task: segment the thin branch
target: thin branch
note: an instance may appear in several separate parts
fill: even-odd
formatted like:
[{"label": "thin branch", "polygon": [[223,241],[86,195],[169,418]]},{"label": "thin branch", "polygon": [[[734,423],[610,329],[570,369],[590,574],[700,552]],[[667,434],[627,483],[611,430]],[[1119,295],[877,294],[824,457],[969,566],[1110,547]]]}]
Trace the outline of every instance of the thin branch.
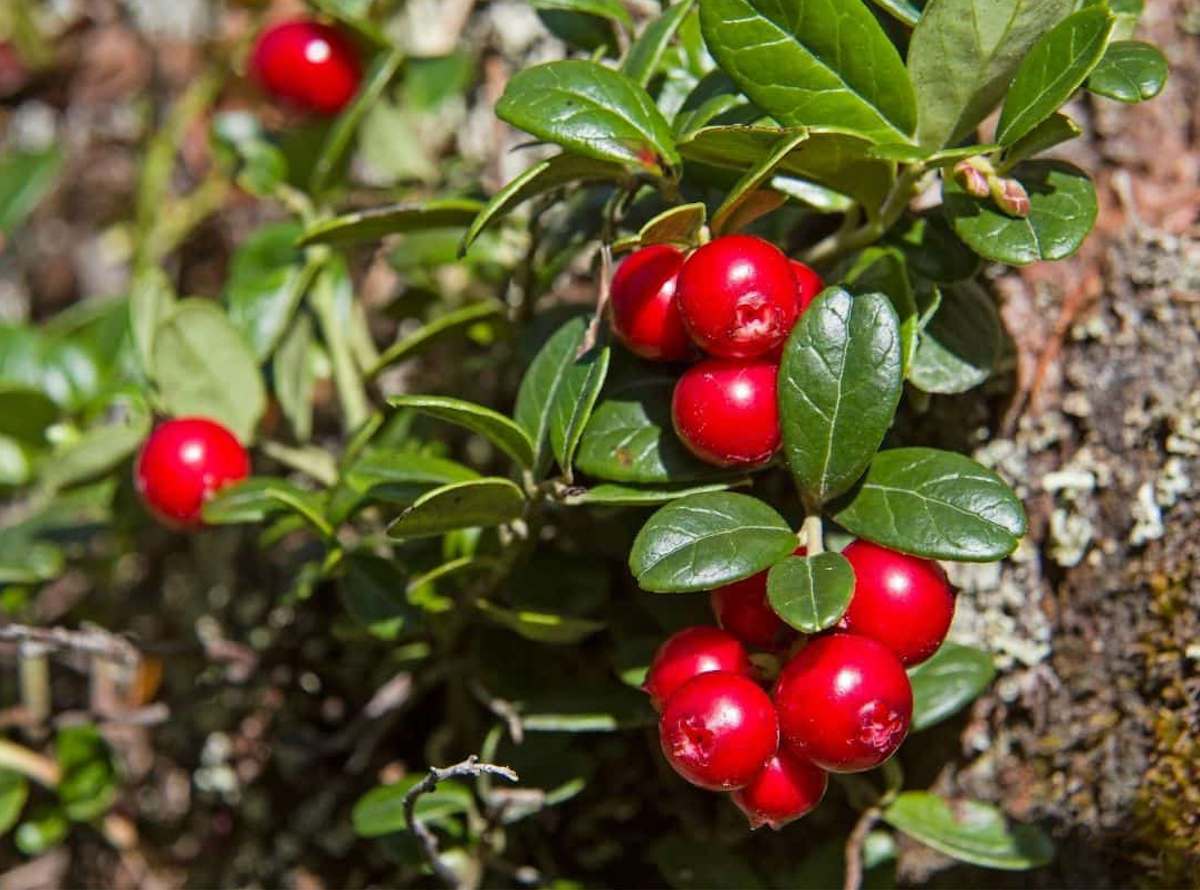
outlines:
[{"label": "thin branch", "polygon": [[75,631],[62,628],[40,628],[17,624],[0,627],[0,642],[16,642],[24,645],[35,644],[43,646],[52,651],[78,652],[105,658],[130,667],[137,665],[140,660],[140,653],[128,640],[99,628],[90,627]]},{"label": "thin branch", "polygon": [[20,773],[49,789],[56,788],[60,780],[60,772],[57,762],[6,739],[0,738],[0,766]]},{"label": "thin branch", "polygon": [[871,806],[863,812],[847,840],[845,848],[845,867],[844,890],[860,890],[863,876],[863,848],[868,835],[879,818],[880,812],[879,807]]}]

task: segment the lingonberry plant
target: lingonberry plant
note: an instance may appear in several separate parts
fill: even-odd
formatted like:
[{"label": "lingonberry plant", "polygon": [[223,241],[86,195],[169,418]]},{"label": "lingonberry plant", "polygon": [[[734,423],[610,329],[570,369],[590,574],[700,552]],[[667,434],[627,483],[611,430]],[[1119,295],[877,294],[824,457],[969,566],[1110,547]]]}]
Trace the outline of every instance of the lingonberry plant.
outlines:
[{"label": "lingonberry plant", "polygon": [[[1132,39],[1140,5],[1126,0],[679,0],[636,26],[622,3],[565,0],[533,3],[570,56],[512,72],[494,108],[498,118],[536,141],[527,169],[486,198],[470,165],[421,171],[423,186],[398,204],[392,187],[367,189],[349,162],[357,140],[379,173],[395,146],[377,141],[401,94],[431,120],[449,109],[432,98],[459,74],[442,59],[406,58],[368,4],[320,0],[310,20],[263,24],[237,72],[274,99],[316,115],[303,140],[266,127],[272,115],[217,105],[228,71],[195,83],[153,139],[140,188],[128,298],[70,311],[42,327],[0,328],[0,472],[19,503],[0,543],[0,580],[27,586],[50,581],[63,572],[67,504],[124,530],[146,520],[123,497],[132,478],[147,507],[179,531],[202,536],[243,524],[293,579],[280,598],[293,610],[325,608],[320,591],[339,592],[334,636],[381,651],[376,663],[413,664],[419,696],[445,690],[446,723],[408,748],[436,761],[450,751],[527,764],[538,793],[505,797],[485,762],[362,788],[351,818],[358,836],[381,839],[407,876],[425,866],[451,885],[522,877],[500,837],[530,816],[579,795],[593,768],[561,735],[658,726],[662,756],[687,782],[731,795],[753,827],[781,829],[818,807],[832,775],[847,838],[847,882],[860,879],[864,838],[879,821],[966,863],[1028,869],[1051,857],[1047,839],[979,802],[952,807],[931,792],[904,789],[901,742],[967,707],[993,678],[989,654],[946,640],[956,599],[939,562],[994,562],[1010,556],[1026,532],[1025,510],[1005,479],[968,456],[928,447],[912,432],[931,399],[974,390],[991,378],[1000,354],[1000,320],[980,266],[1063,259],[1077,251],[1097,217],[1096,195],[1085,171],[1042,155],[1081,132],[1062,108],[1080,89],[1128,103],[1153,97],[1167,76],[1158,51]],[[218,300],[178,296],[173,250],[230,190],[271,203],[278,219],[249,234],[233,257]],[[192,124],[210,124],[212,172],[187,195],[171,192],[173,159]],[[362,296],[381,256],[406,280],[406,298],[382,308]],[[95,819],[113,799],[110,789],[72,812],[69,787],[57,790],[71,820]],[[114,782],[104,746],[89,735],[78,759]],[[661,787],[622,788],[647,799],[678,793],[660,769]],[[57,161],[34,158],[22,179],[36,185]],[[36,187],[0,215],[6,228],[27,210]],[[414,370],[424,355],[440,358],[438,385]],[[630,735],[625,758],[653,750],[649,737]],[[341,741],[322,756],[351,756]]]}]

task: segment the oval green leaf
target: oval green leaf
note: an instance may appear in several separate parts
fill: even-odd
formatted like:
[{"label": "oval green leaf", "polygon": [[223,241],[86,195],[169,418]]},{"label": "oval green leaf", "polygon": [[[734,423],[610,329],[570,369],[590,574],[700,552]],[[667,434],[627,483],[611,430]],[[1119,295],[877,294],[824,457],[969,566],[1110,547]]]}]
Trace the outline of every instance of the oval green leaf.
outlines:
[{"label": "oval green leaf", "polygon": [[890,300],[898,318],[901,343],[902,369],[907,369],[911,363],[916,347],[919,324],[918,309],[909,276],[906,256],[898,248],[876,245],[865,249],[858,256],[845,274],[842,285],[853,294],[868,294],[872,292],[882,294]]},{"label": "oval green leaf", "polygon": [[469,199],[439,199],[420,203],[405,203],[359,211],[315,223],[304,231],[300,241],[301,246],[317,244],[343,245],[375,241],[392,234],[440,228],[466,228],[484,207],[481,202]]},{"label": "oval green leaf", "polygon": [[964,392],[981,384],[990,376],[1000,349],[1001,328],[999,316],[991,297],[975,282],[969,281],[943,287],[943,297],[935,313],[922,331],[915,359],[908,373],[908,379],[918,388],[929,393],[951,394]]},{"label": "oval green leaf", "polygon": [[1081,135],[1083,129],[1064,113],[1056,112],[1007,149],[1004,154],[1005,167],[1011,167],[1025,160]]},{"label": "oval green leaf", "polygon": [[260,363],[268,358],[288,328],[316,269],[314,265],[306,265],[304,254],[295,245],[301,229],[297,223],[281,223],[262,227],[239,246],[233,257],[223,297],[228,309],[229,319],[242,334]]},{"label": "oval green leaf", "polygon": [[1148,100],[1160,94],[1165,86],[1169,71],[1167,60],[1158,48],[1150,44],[1137,41],[1118,41],[1110,44],[1100,62],[1092,72],[1087,83],[1088,91],[1126,103],[1136,103]]},{"label": "oval green leaf", "polygon": [[665,243],[692,246],[698,243],[700,233],[706,222],[706,208],[703,203],[695,202],[670,208],[655,216],[640,229],[638,243],[642,246]]},{"label": "oval green leaf", "polygon": [[22,774],[7,768],[0,768],[0,836],[4,835],[16,824],[28,795],[28,782]]},{"label": "oval green leaf", "polygon": [[368,554],[353,554],[346,558],[346,570],[340,586],[343,603],[351,616],[366,627],[372,635],[385,640],[394,640],[413,619],[416,613],[406,598],[406,580],[396,567],[393,561]]},{"label": "oval green leaf", "polygon": [[697,484],[684,482],[672,485],[642,486],[611,483],[603,483],[567,496],[563,501],[570,505],[613,506],[655,506],[693,495],[722,491],[749,483],[749,479],[721,483]]},{"label": "oval green leaf", "polygon": [[421,496],[388,527],[388,535],[394,538],[428,537],[463,528],[496,526],[518,518],[524,513],[525,497],[519,488],[509,480],[497,477],[486,477],[442,486]]},{"label": "oval green leaf", "polygon": [[[424,779],[424,775],[412,775],[392,784],[376,787],[359,799],[352,810],[352,822],[355,833],[362,837],[375,837],[407,830],[403,801],[410,789]],[[434,826],[443,825],[449,820],[472,809],[473,802],[470,790],[463,784],[452,782],[439,782],[435,789],[418,797],[414,809],[414,815],[420,822]]]},{"label": "oval green leaf", "polygon": [[954,715],[976,699],[991,683],[995,675],[995,668],[989,652],[946,641],[932,657],[909,671],[914,699],[912,730],[917,731],[930,727]]},{"label": "oval green leaf", "polygon": [[657,72],[669,45],[685,17],[691,10],[695,0],[680,0],[647,25],[642,32],[630,46],[621,65],[621,71],[640,86],[646,87]]},{"label": "oval green leaf", "polygon": [[324,517],[317,497],[282,479],[258,476],[221,490],[205,504],[203,513],[205,522],[211,524],[261,523],[267,516],[285,510],[295,512],[309,522],[324,535],[331,535],[333,530]]},{"label": "oval green leaf", "polygon": [[524,430],[510,419],[487,407],[455,398],[423,395],[405,395],[388,399],[389,403],[393,408],[409,409],[465,428],[484,437],[524,467],[530,467],[533,463],[533,446]]},{"label": "oval green leaf", "polygon": [[804,633],[816,633],[831,627],[840,620],[849,604],[854,590],[855,576],[849,561],[839,553],[827,552],[809,557],[792,556],[770,568],[767,581],[767,594],[771,607],[787,624]]}]

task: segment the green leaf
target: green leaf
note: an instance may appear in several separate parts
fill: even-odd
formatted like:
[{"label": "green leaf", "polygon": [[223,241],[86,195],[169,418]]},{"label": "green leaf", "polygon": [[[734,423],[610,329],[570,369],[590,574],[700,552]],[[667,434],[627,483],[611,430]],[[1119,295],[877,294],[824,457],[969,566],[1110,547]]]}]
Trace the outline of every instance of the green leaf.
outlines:
[{"label": "green leaf", "polygon": [[919,731],[943,721],[961,710],[977,698],[993,682],[995,671],[991,655],[984,651],[946,641],[932,657],[909,671],[914,700],[912,730]]},{"label": "green leaf", "polygon": [[269,516],[282,511],[291,511],[306,519],[323,535],[330,536],[333,531],[323,514],[315,496],[282,479],[267,477],[253,477],[221,490],[204,505],[203,516],[205,522],[211,524],[260,523]]},{"label": "green leaf", "polygon": [[847,608],[854,590],[855,576],[849,561],[839,553],[827,552],[809,557],[793,556],[771,567],[767,581],[767,594],[772,609],[789,625],[805,633],[816,633],[831,627],[839,621]]},{"label": "green leaf", "polygon": [[438,396],[406,395],[390,398],[388,403],[395,408],[405,408],[461,426],[484,437],[524,467],[530,467],[533,463],[533,446],[524,430],[510,419],[489,408],[459,399]]},{"label": "green leaf", "polygon": [[461,482],[479,478],[478,474],[469,468],[451,460],[422,454],[383,448],[372,448],[356,459],[344,473],[341,485],[333,492],[328,513],[334,523],[341,523],[365,498],[408,505],[430,489],[453,482]]},{"label": "green leaf", "polygon": [[230,320],[240,331],[260,362],[268,358],[288,328],[316,269],[313,265],[305,263],[304,255],[295,245],[301,229],[299,224],[288,222],[265,226],[258,230],[239,246],[233,257],[224,293]]},{"label": "green leaf", "polygon": [[418,202],[410,202],[368,209],[317,222],[305,229],[300,240],[302,247],[317,244],[344,245],[376,241],[388,235],[439,228],[466,228],[484,207],[481,202],[469,199],[450,198]]},{"label": "green leaf", "polygon": [[909,278],[905,254],[893,247],[879,245],[866,248],[860,253],[844,276],[841,284],[854,295],[873,293],[883,294],[890,300],[898,318],[902,351],[902,370],[906,370],[910,364],[916,349],[919,320],[917,306]]},{"label": "green leaf", "polygon": [[17,439],[36,447],[45,446],[45,430],[59,418],[59,406],[41,390],[17,384],[0,383],[0,435]]},{"label": "green leaf", "polygon": [[7,834],[16,823],[19,817],[28,795],[28,782],[23,775],[13,770],[5,768],[0,768],[0,836]]},{"label": "green leaf", "polygon": [[915,130],[917,113],[912,86],[899,54],[869,10],[862,3],[839,0],[799,0],[785,5],[769,0],[700,0],[701,26],[707,46],[718,63],[752,101],[784,126],[826,127],[859,134],[874,142],[906,142]]},{"label": "green leaf", "polygon": [[831,288],[822,293],[801,318],[785,346],[780,370],[778,396],[785,457],[805,501],[813,510],[849,488],[859,478],[877,450],[892,421],[902,388],[900,331],[897,316],[889,300],[879,293],[853,297],[841,289]]},{"label": "green leaf", "polygon": [[[408,826],[404,815],[403,800],[409,790],[424,779],[424,775],[412,775],[395,783],[374,788],[357,801],[352,811],[352,823],[355,833],[361,837],[377,837],[407,830]],[[470,790],[460,782],[439,782],[435,789],[419,797],[414,808],[414,816],[422,823],[434,826],[444,826],[450,819],[473,810],[473,802]]]},{"label": "green leaf", "polygon": [[[733,223],[737,219],[743,226],[753,220],[746,218],[745,209],[760,194],[759,189],[765,181],[769,179],[776,169],[795,148],[808,139],[808,131],[801,128],[791,131],[783,131],[771,151],[741,177],[727,194],[725,199],[713,215],[711,225],[714,236],[738,229]],[[784,199],[780,195],[779,204]]]},{"label": "green leaf", "polygon": [[784,519],[765,503],[747,495],[722,492],[696,495],[673,501],[653,514],[635,538],[629,558],[630,567],[642,589],[653,592],[679,592],[707,590],[756,574],[791,554],[796,545],[795,535]]},{"label": "green leaf", "polygon": [[63,160],[63,153],[58,147],[39,152],[12,151],[0,156],[0,234],[8,235],[15,231],[55,185]]},{"label": "green leaf", "polygon": [[603,483],[569,495],[564,502],[573,505],[612,506],[651,506],[663,504],[692,495],[723,491],[729,488],[748,483],[749,479],[705,484],[698,484],[686,482],[653,486],[642,486],[612,483]]},{"label": "green leaf", "polygon": [[470,246],[488,225],[504,216],[517,206],[532,198],[574,182],[621,181],[628,177],[628,172],[622,165],[594,158],[563,154],[535,164],[510,182],[492,197],[475,218],[461,241],[458,254],[464,255]]},{"label": "green leaf", "polygon": [[244,442],[252,441],[258,423],[266,406],[266,396],[255,358],[237,330],[215,303],[200,299],[182,300],[160,326],[154,339],[153,378],[158,387],[161,403],[167,413],[176,416],[203,415],[222,423]]},{"label": "green leaf", "polygon": [[611,353],[609,346],[596,346],[567,366],[555,391],[549,429],[550,443],[559,466],[570,477],[575,454],[607,376]]},{"label": "green leaf", "polygon": [[345,259],[339,254],[332,254],[319,270],[309,298],[309,306],[315,313],[332,368],[332,374],[342,412],[343,427],[348,431],[359,428],[366,420],[371,411],[360,370],[360,362],[356,356],[353,335],[356,304],[352,281]]},{"label": "green leaf", "polygon": [[131,283],[128,307],[131,333],[141,366],[148,376],[152,373],[153,342],[159,326],[171,313],[176,305],[177,299],[169,279],[163,271],[156,267],[149,267],[140,271]]},{"label": "green leaf", "polygon": [[922,13],[921,8],[909,0],[872,0],[875,4],[901,22],[911,27],[917,25]]},{"label": "green leaf", "polygon": [[37,856],[62,842],[67,836],[70,826],[65,815],[59,807],[42,805],[36,807],[28,819],[19,825],[13,838],[19,851],[29,857]]},{"label": "green leaf", "polygon": [[1103,56],[1116,20],[1104,6],[1094,6],[1083,9],[1065,19],[1039,39],[1022,62],[1007,95],[996,130],[995,141],[1003,145],[1011,145],[1056,111],[1082,84]]},{"label": "green leaf", "polygon": [[705,75],[687,96],[672,122],[672,129],[678,139],[682,140],[699,130],[711,124],[749,124],[763,117],[763,112],[752,104],[741,92],[736,84],[723,71],[716,69]]},{"label": "green leaf", "polygon": [[1083,129],[1064,113],[1056,112],[1039,124],[1004,152],[1005,167],[1011,167],[1022,161],[1081,135]]},{"label": "green leaf", "polygon": [[645,27],[641,34],[631,44],[621,65],[621,71],[640,86],[646,87],[657,72],[669,45],[679,28],[685,16],[691,11],[694,0],[681,0],[668,8]]},{"label": "green leaf", "polygon": [[666,243],[691,246],[697,243],[702,229],[706,221],[706,208],[703,203],[697,202],[672,207],[655,216],[641,228],[638,241],[640,246]]},{"label": "green leaf", "polygon": [[904,792],[883,810],[882,817],[888,824],[942,853],[959,860],[991,868],[1009,870],[1025,870],[1048,864],[1053,858],[1053,846],[1042,832],[1033,826],[1019,825],[1009,828],[1002,813],[994,807],[975,801],[956,801],[951,803],[936,795],[925,792]]},{"label": "green leaf", "polygon": [[509,629],[526,639],[536,642],[563,645],[575,644],[606,627],[604,622],[574,617],[550,612],[525,609],[509,609],[480,598],[475,605],[490,621]]},{"label": "green leaf", "polygon": [[372,635],[385,640],[395,640],[414,618],[415,612],[406,599],[407,582],[391,560],[367,554],[357,553],[346,558],[346,571],[340,586],[343,601],[349,614],[368,629]]},{"label": "green leaf", "polygon": [[1019,65],[1040,36],[1072,12],[1075,0],[929,0],[913,33],[908,52],[908,67],[915,87],[920,115],[918,131],[919,144],[933,148],[956,144],[978,126],[1003,98]]},{"label": "green leaf", "polygon": [[394,343],[383,352],[376,363],[366,373],[367,379],[372,379],[385,369],[414,355],[451,334],[460,333],[478,323],[504,317],[506,306],[498,300],[488,299],[450,311],[430,321],[414,332]]},{"label": "green leaf", "polygon": [[68,818],[74,821],[89,821],[103,814],[113,803],[117,794],[116,772],[109,747],[95,727],[87,723],[59,730],[55,740],[55,752],[61,778],[56,790]]},{"label": "green leaf", "polygon": [[87,429],[79,438],[56,450],[42,472],[42,483],[46,490],[55,490],[96,478],[110,471],[134,453],[149,433],[151,425],[150,412],[140,396],[114,398],[107,411],[117,416],[113,420]]},{"label": "green leaf", "polygon": [[388,535],[394,538],[428,537],[463,528],[496,526],[521,517],[525,506],[525,497],[519,488],[509,480],[497,477],[489,477],[444,485],[421,496],[388,527]]},{"label": "green leaf", "polygon": [[979,270],[980,260],[977,254],[966,246],[954,233],[944,216],[935,212],[922,215],[907,217],[890,234],[890,240],[902,250],[908,265],[915,273],[932,281],[941,283],[958,281],[974,277]]},{"label": "green leaf", "polygon": [[496,113],[501,119],[546,141],[554,142],[575,153],[600,160],[620,163],[658,175],[670,174],[681,163],[669,126],[645,90],[627,76],[595,62],[579,60],[563,60],[525,68],[512,78],[496,107]]},{"label": "green leaf", "polygon": [[315,379],[312,358],[312,324],[308,314],[298,314],[276,350],[272,361],[272,375],[276,397],[297,441],[306,442],[311,438],[313,418],[313,398]]},{"label": "green leaf", "polygon": [[579,13],[607,19],[631,29],[634,23],[628,12],[619,0],[530,0],[530,5],[537,10],[552,10]]},{"label": "green leaf", "polygon": [[309,190],[317,195],[325,190],[332,176],[341,164],[362,120],[369,110],[379,102],[385,90],[403,63],[403,53],[394,48],[378,54],[365,75],[355,99],[339,116],[329,131],[312,171]]},{"label": "green leaf", "polygon": [[961,393],[981,384],[989,377],[999,352],[1001,332],[1000,320],[992,299],[977,283],[967,281],[943,288],[943,297],[938,308],[921,333],[915,360],[909,370],[908,379],[923,392],[947,394]]},{"label": "green leaf", "polygon": [[13,584],[35,584],[53,579],[62,573],[65,562],[63,551],[56,545],[46,542],[33,540],[19,529],[0,530],[0,585]]},{"label": "green leaf", "polygon": [[852,534],[896,550],[930,558],[974,562],[993,561],[1014,552],[1027,528],[1025,512],[1019,500],[998,475],[963,455],[920,447],[896,449],[880,452],[873,461],[862,484],[837,505],[833,519]]},{"label": "green leaf", "polygon": [[1096,193],[1089,177],[1076,167],[1061,161],[1033,160],[1020,165],[1011,173],[1025,188],[1029,196],[1031,209],[1027,218],[1010,217],[999,210],[989,199],[979,200],[967,194],[951,179],[944,180],[944,211],[958,236],[970,247],[985,258],[1012,265],[1024,265],[1041,260],[1058,260],[1072,255],[1081,245],[1094,224],[1098,213]]},{"label": "green leaf", "polygon": [[539,697],[528,702],[522,716],[522,726],[528,732],[550,732],[583,733],[608,732],[654,724],[654,716],[641,692],[625,688],[611,690],[606,687],[594,691],[584,690],[561,695],[552,694]]},{"label": "green leaf", "polygon": [[1151,99],[1161,93],[1167,81],[1169,70],[1167,60],[1158,48],[1150,44],[1137,41],[1118,41],[1110,44],[1101,60],[1091,73],[1087,83],[1087,89],[1096,94],[1127,103],[1137,103]]}]

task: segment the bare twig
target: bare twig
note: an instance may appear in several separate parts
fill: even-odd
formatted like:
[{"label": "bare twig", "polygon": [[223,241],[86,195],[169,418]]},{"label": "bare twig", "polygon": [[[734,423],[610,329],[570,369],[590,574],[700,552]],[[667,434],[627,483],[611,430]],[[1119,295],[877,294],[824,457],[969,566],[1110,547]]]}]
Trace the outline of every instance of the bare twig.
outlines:
[{"label": "bare twig", "polygon": [[96,627],[86,627],[80,630],[70,630],[63,628],[40,628],[17,624],[10,624],[0,628],[0,642],[16,642],[24,645],[33,644],[44,646],[51,651],[79,652],[112,660],[131,667],[136,665],[140,659],[138,651],[128,640]]},{"label": "bare twig", "polygon": [[16,771],[50,789],[56,788],[60,780],[60,771],[56,762],[40,754],[8,740],[0,737],[0,767]]},{"label": "bare twig", "polygon": [[510,767],[480,762],[475,754],[463,761],[445,768],[431,767],[425,778],[406,793],[402,803],[406,821],[421,847],[434,872],[447,887],[458,889],[461,885],[456,873],[442,862],[439,853],[438,841],[432,830],[415,817],[416,804],[422,795],[432,792],[440,782],[456,778],[477,777],[484,774],[500,776],[512,782],[518,781],[519,777]]},{"label": "bare twig", "polygon": [[864,810],[847,840],[845,848],[845,865],[844,890],[857,890],[861,887],[863,875],[863,848],[868,835],[879,818],[880,812],[878,807],[873,806]]}]

